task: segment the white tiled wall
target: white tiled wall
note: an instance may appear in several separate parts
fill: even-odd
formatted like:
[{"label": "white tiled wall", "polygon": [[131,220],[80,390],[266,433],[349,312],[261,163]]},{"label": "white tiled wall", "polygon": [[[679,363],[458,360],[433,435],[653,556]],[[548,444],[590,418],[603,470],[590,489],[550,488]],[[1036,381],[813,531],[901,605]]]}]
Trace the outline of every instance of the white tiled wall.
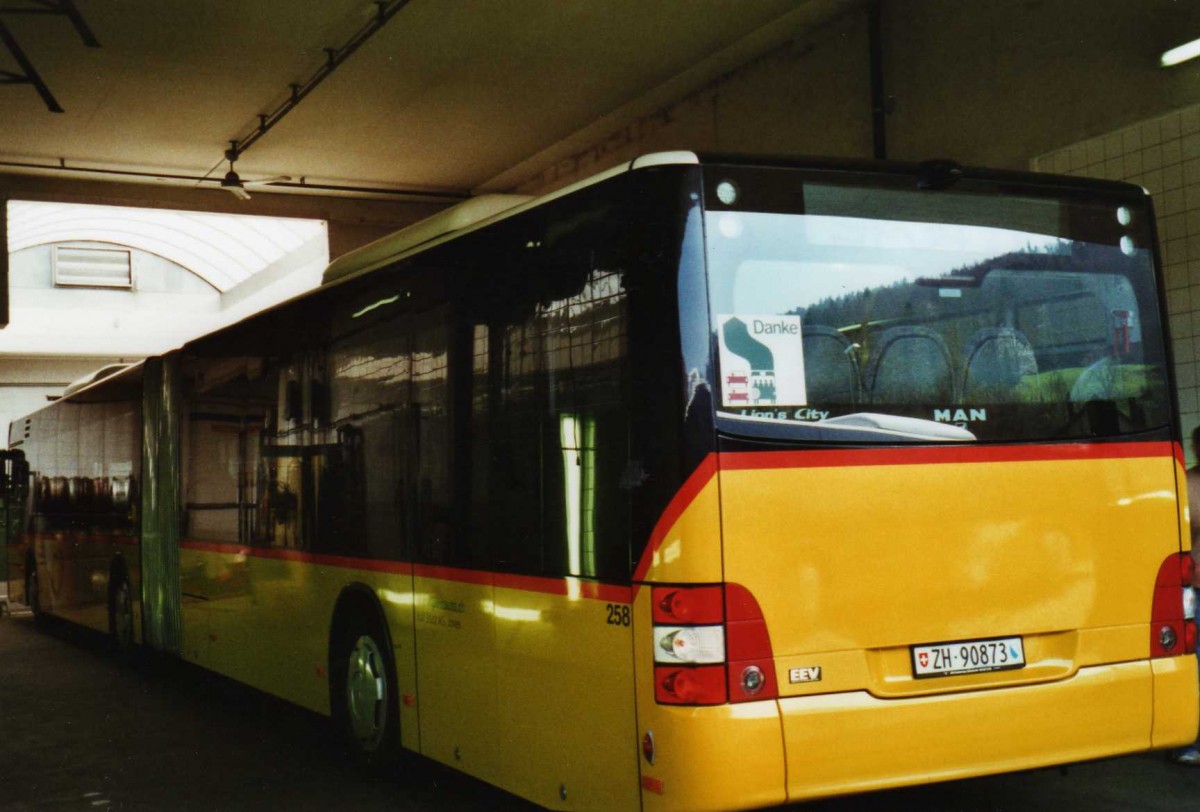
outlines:
[{"label": "white tiled wall", "polygon": [[[1133,182],[1149,190],[1154,200],[1161,245],[1182,423],[1185,439],[1200,422],[1200,244],[1200,106],[1194,106],[1081,142],[1035,158],[1030,164],[1033,170]],[[1196,464],[1191,448],[1187,449],[1188,465]]]}]

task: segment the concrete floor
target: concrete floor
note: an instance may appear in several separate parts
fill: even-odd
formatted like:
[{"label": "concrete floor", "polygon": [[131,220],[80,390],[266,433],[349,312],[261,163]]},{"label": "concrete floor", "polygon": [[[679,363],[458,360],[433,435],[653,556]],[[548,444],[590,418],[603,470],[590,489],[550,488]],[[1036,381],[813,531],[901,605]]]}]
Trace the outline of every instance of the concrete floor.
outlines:
[{"label": "concrete floor", "polygon": [[[121,664],[108,655],[103,640],[58,624],[42,631],[28,617],[0,617],[0,812],[65,812],[106,810],[270,812],[274,810],[501,810],[527,812],[535,807],[437,765],[419,759],[386,776],[357,768],[340,748],[326,720],[169,658],[142,657],[132,664]],[[1200,796],[1200,768],[1182,768],[1155,754],[1074,766],[1065,775],[1057,770],[1002,776],[826,801],[795,808],[807,812],[879,811],[903,809],[1003,812],[1007,810],[1176,811],[1193,807]]]},{"label": "concrete floor", "polygon": [[4,812],[73,812],[77,810],[215,811],[326,810],[531,810],[535,807],[427,761],[411,765],[408,774],[378,775],[360,768],[344,753],[327,720],[177,661],[143,656],[131,664],[121,664],[108,654],[104,639],[58,623],[38,630],[29,617],[0,618],[0,809]]}]

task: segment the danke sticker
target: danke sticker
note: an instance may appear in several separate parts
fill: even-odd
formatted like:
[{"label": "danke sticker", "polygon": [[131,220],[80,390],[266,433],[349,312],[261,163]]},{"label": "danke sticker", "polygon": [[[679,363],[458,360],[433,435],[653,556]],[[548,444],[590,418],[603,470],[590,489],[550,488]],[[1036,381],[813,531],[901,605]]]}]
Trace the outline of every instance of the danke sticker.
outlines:
[{"label": "danke sticker", "polygon": [[793,315],[736,315],[718,315],[718,327],[721,376],[721,402],[724,407],[778,406],[802,406],[807,404],[800,317]]}]

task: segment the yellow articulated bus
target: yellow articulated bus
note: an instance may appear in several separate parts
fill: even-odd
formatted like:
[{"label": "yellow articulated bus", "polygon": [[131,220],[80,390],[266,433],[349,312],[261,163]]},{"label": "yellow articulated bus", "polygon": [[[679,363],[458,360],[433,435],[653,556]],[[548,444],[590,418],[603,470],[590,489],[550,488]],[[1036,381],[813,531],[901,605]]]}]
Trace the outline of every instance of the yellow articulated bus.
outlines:
[{"label": "yellow articulated bus", "polygon": [[149,645],[330,716],[367,761],[410,750],[554,809],[737,809],[1166,748],[1195,740],[1199,715],[1183,462],[1149,197],[1129,185],[926,164],[767,161],[668,153],[647,156],[541,199],[479,198],[335,261],[320,289],[86,386],[11,426],[10,452],[28,467],[20,527],[8,549],[10,593],[36,609],[112,633],[116,646]]}]

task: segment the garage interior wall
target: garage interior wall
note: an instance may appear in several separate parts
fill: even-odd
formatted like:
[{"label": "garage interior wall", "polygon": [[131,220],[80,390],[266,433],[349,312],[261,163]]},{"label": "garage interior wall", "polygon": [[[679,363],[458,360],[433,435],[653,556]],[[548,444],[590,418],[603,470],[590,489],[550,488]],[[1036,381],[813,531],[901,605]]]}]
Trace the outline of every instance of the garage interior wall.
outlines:
[{"label": "garage interior wall", "polygon": [[[1200,36],[1200,3],[1148,0],[1133,3],[1097,0],[886,0],[881,4],[887,158],[910,161],[947,158],[964,164],[1023,170],[1035,156],[1200,102],[1200,59],[1165,71],[1158,64],[1162,51]],[[597,140],[521,183],[520,191],[535,193],[562,186],[636,155],[663,149],[687,149],[737,153],[871,157],[873,144],[868,25],[869,5],[858,5],[824,26],[803,33],[697,91]]]}]

